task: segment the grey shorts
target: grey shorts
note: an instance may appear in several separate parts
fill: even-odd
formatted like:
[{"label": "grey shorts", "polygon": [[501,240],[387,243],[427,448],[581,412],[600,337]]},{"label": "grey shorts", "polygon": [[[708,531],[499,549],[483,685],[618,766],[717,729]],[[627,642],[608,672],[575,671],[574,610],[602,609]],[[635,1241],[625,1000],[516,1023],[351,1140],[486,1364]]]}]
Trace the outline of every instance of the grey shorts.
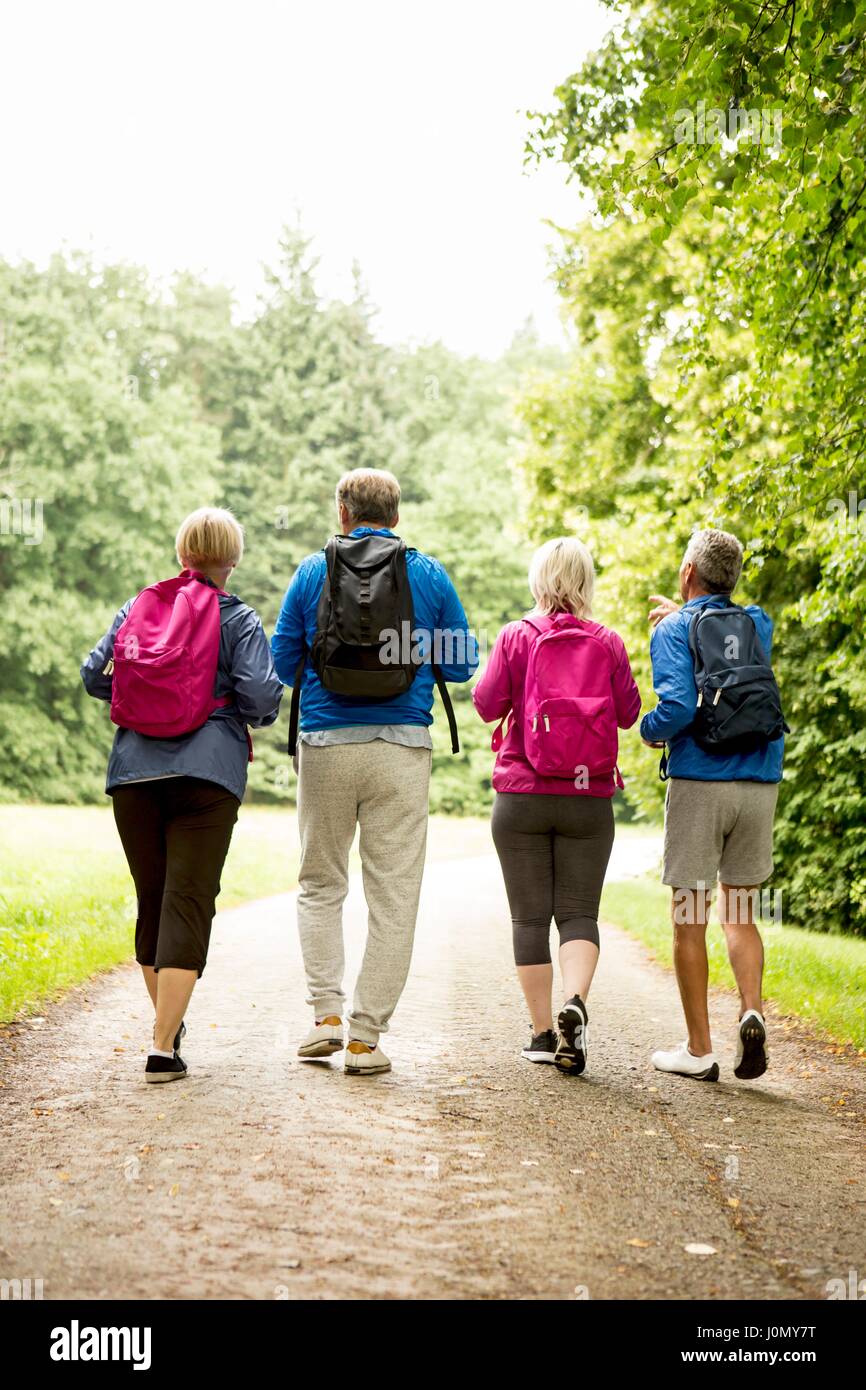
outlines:
[{"label": "grey shorts", "polygon": [[770,876],[773,868],[773,824],[779,784],[753,781],[707,781],[673,778],[668,783],[666,796],[663,867],[662,882],[670,886],[680,888],[714,887],[717,879],[732,886],[759,886]]}]

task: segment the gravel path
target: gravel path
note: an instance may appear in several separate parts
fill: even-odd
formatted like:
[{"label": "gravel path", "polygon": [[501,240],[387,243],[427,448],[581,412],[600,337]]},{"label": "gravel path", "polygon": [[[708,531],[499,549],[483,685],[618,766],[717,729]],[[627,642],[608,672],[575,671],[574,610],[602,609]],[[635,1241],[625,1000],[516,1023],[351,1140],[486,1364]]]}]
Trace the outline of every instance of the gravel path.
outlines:
[{"label": "gravel path", "polygon": [[[3,1036],[0,1099],[3,1139],[0,1278],[43,1278],[46,1298],[410,1298],[825,1297],[827,1280],[866,1273],[865,1068],[785,1019],[773,1019],[770,1073],[756,1085],[738,1084],[731,1075],[735,1000],[718,991],[711,1007],[724,1080],[715,1086],[660,1076],[647,1063],[651,1047],[682,1036],[675,981],[622,932],[604,928],[602,963],[593,993],[590,1068],[581,1080],[519,1060],[526,1016],[513,975],[505,905],[496,860],[486,856],[429,865],[412,976],[386,1043],[394,1073],[378,1079],[347,1078],[338,1063],[299,1064],[293,1052],[308,1021],[291,896],[219,915],[210,965],[190,1010],[186,1083],[146,1088],[141,1077],[149,1016],[136,968],[123,967],[47,1010],[43,1021],[16,1025]],[[354,881],[347,910],[350,972],[355,970],[363,940],[363,899]],[[690,1244],[713,1247],[710,1255],[687,1253]]]}]

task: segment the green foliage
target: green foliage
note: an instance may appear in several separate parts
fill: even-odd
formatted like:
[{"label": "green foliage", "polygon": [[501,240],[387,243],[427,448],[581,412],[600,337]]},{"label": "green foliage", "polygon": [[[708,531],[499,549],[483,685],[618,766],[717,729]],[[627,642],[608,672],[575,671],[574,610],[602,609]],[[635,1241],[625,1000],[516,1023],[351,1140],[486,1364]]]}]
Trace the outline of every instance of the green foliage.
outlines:
[{"label": "green foliage", "polygon": [[28,265],[0,265],[0,512],[0,576],[5,616],[0,635],[0,777],[11,795],[56,800],[95,795],[94,764],[99,761],[104,713],[84,694],[75,668],[120,604],[155,575],[171,571],[173,532],[168,521],[215,497],[219,457],[216,431],[199,418],[194,394],[178,380],[156,389],[165,352],[163,314],[138,271],[126,267],[97,272],[86,260],[55,258],[43,274]]},{"label": "green foliage", "polygon": [[[460,358],[439,344],[398,351],[378,342],[360,279],[350,303],[324,301],[318,294],[311,248],[298,230],[287,230],[258,311],[250,323],[234,323],[229,292],[179,275],[169,296],[158,294],[143,271],[127,266],[96,268],[86,257],[54,258],[47,270],[0,262],[0,571],[5,619],[0,640],[0,791],[6,800],[100,800],[111,731],[106,708],[84,695],[77,668],[120,604],[146,584],[176,571],[172,539],[185,513],[209,501],[231,506],[246,528],[246,553],[235,583],[270,631],[295,566],[333,532],[335,483],[352,466],[389,467],[399,475],[405,496],[401,530],[408,542],[438,555],[452,574],[474,627],[490,643],[503,622],[527,608],[526,544],[518,528],[518,504],[511,462],[516,424],[513,401],[525,374],[546,372],[557,358],[524,332],[499,363]],[[484,811],[490,801],[490,740],[463,689],[456,691],[465,754],[453,760],[439,714],[433,804],[453,812]],[[295,784],[285,757],[285,712],[276,727],[258,732],[249,793],[253,800],[292,801]],[[34,534],[39,503],[43,533]]]},{"label": "green foliage", "polygon": [[[624,631],[643,691],[650,692],[645,617],[650,592],[675,593],[676,566],[693,526],[719,524],[742,534],[748,553],[740,598],[762,602],[777,620],[775,661],[792,729],[778,823],[776,880],[786,895],[789,919],[820,928],[866,932],[866,690],[863,614],[866,597],[866,506],[862,505],[866,401],[861,364],[866,264],[865,11],[851,3],[720,4],[705,0],[659,0],[631,8],[598,53],[558,89],[556,109],[533,119],[529,155],[563,159],[592,202],[588,221],[564,235],[556,273],[580,341],[569,371],[528,398],[523,411],[533,440],[525,458],[534,529],[543,534],[576,525],[592,538],[600,565],[599,613]],[[661,794],[651,756],[631,736],[625,756],[630,798],[645,811],[657,810]],[[754,139],[743,114],[759,113]]]}]

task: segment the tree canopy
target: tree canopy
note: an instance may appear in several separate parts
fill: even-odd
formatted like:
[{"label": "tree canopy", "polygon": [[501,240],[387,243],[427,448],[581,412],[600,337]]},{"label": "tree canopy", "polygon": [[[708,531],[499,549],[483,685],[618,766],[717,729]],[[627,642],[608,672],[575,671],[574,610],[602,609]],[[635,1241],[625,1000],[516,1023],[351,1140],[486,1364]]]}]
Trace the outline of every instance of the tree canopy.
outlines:
[{"label": "tree canopy", "polygon": [[[286,230],[257,314],[248,322],[235,322],[230,294],[183,274],[162,294],[143,270],[128,266],[96,267],[86,256],[56,256],[45,270],[0,262],[0,574],[6,619],[0,639],[0,787],[3,797],[60,801],[100,798],[111,733],[106,710],[84,695],[76,668],[122,603],[146,584],[177,571],[172,542],[179,522],[193,507],[212,502],[232,507],[246,529],[246,552],[233,584],[271,631],[284,593],[299,560],[322,545],[335,528],[334,487],[344,470],[359,466],[389,467],[403,487],[401,531],[410,543],[438,554],[455,580],[473,627],[492,640],[502,623],[527,608],[527,542],[520,530],[511,458],[517,421],[513,403],[524,376],[560,360],[526,333],[498,363],[459,357],[438,343],[406,351],[381,344],[359,275],[351,302],[325,301],[317,291],[313,248],[296,228]],[[491,794],[489,738],[460,687],[456,692],[465,755],[453,760],[441,717],[435,727],[434,806],[454,811],[485,810]],[[295,794],[285,752],[285,713],[276,727],[257,735],[250,794],[256,799],[287,800]]]},{"label": "tree canopy", "polygon": [[[866,671],[864,667],[864,387],[862,360],[866,263],[865,12],[853,3],[712,3],[708,0],[653,0],[628,7],[600,50],[558,87],[554,109],[532,116],[527,156],[564,161],[590,201],[585,223],[564,233],[556,270],[563,300],[578,332],[579,347],[566,373],[528,399],[524,409],[534,442],[527,456],[535,526],[548,535],[580,515],[596,542],[610,617],[626,623],[646,691],[649,675],[644,657],[646,594],[673,591],[678,560],[692,527],[715,523],[740,534],[747,548],[742,594],[767,606],[777,622],[776,661],[792,729],[777,832],[777,875],[789,917],[819,927],[866,931]],[[645,773],[635,796],[646,807],[658,801],[659,789]]]}]

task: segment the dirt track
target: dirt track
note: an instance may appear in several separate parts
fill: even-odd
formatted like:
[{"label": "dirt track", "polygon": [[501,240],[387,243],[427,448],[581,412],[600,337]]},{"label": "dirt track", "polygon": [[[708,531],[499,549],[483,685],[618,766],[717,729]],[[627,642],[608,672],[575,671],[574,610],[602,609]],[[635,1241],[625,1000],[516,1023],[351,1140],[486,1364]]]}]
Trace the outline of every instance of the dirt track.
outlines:
[{"label": "dirt track", "polygon": [[[756,1085],[732,1077],[734,1000],[717,993],[712,1016],[724,1077],[717,1087],[659,1076],[647,1064],[651,1048],[682,1037],[675,982],[621,932],[604,929],[602,963],[592,999],[590,1070],[579,1080],[519,1060],[525,1016],[511,966],[507,920],[496,861],[488,857],[433,863],[428,868],[413,973],[386,1044],[394,1072],[378,1080],[346,1078],[339,1063],[301,1064],[293,1053],[308,1020],[290,896],[219,916],[211,961],[190,1013],[189,1080],[163,1088],[141,1084],[149,1012],[135,967],[122,968],[47,1011],[44,1022],[20,1025],[4,1040],[0,1102],[3,1130],[0,1278],[44,1278],[46,1297],[400,1298],[825,1297],[827,1280],[866,1273],[866,1068],[775,1019],[769,1075]],[[350,971],[355,969],[363,937],[362,898],[355,882],[347,909]],[[688,1254],[689,1243],[711,1245],[713,1255]]]}]

